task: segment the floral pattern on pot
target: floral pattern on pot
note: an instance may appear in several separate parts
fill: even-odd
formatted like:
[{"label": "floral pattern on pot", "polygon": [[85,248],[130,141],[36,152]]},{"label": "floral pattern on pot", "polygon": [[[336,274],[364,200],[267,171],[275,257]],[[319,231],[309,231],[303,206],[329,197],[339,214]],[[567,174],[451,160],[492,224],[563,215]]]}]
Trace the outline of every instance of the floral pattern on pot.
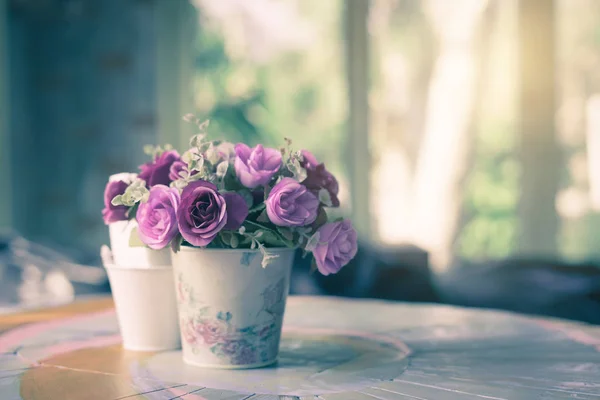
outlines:
[{"label": "floral pattern on pot", "polygon": [[249,326],[241,328],[231,323],[231,312],[220,312],[210,315],[210,307],[204,307],[193,317],[181,320],[182,339],[192,348],[192,353],[197,353],[200,347],[209,347],[211,352],[219,358],[227,360],[231,365],[247,365],[267,362],[272,360],[277,352],[277,347],[279,343],[279,338],[275,336],[280,334],[280,327],[274,322]]},{"label": "floral pattern on pot", "polygon": [[188,345],[194,355],[208,349],[215,356],[227,364],[236,365],[243,365],[262,364],[272,361],[277,357],[281,331],[281,327],[285,306],[285,283],[283,279],[268,287],[262,294],[263,303],[261,312],[268,316],[265,321],[263,317],[260,323],[241,327],[232,322],[234,316],[230,311],[216,310],[212,307],[205,304],[195,298],[193,288],[184,281],[182,275],[178,274],[176,287],[178,302],[189,310],[193,308],[193,312],[184,313],[180,320],[181,337],[184,343]]}]

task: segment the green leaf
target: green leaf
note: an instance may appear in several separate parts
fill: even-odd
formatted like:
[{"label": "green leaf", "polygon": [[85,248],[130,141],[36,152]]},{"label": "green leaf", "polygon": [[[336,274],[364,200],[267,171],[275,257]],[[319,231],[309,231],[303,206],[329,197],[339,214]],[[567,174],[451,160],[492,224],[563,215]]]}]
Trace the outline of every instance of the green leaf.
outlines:
[{"label": "green leaf", "polygon": [[269,223],[270,221],[266,212],[266,210],[263,210],[259,216],[258,215],[257,220],[258,222]]},{"label": "green leaf", "polygon": [[249,208],[252,207],[253,201],[253,197],[251,192],[247,189],[243,189],[236,192],[243,197],[245,201]]},{"label": "green leaf", "polygon": [[[241,247],[245,248],[250,245],[253,241],[251,237],[247,236],[241,236],[240,242],[238,247],[243,248]],[[238,238],[240,238],[239,236]]]},{"label": "green leaf", "polygon": [[305,250],[311,252],[318,246],[320,238],[320,232],[317,231],[309,238],[305,246]]},{"label": "green leaf", "polygon": [[264,210],[266,206],[264,202],[262,202],[257,205],[249,209],[249,213],[253,213],[255,212]]},{"label": "green leaf", "polygon": [[174,253],[177,253],[180,249],[183,240],[182,236],[178,234],[172,241],[171,244],[171,248]]},{"label": "green leaf", "polygon": [[266,226],[260,223],[252,221],[247,219],[244,223],[244,224],[246,228],[246,232],[250,232],[251,233],[255,232],[258,230],[269,230],[269,227]]},{"label": "green leaf", "polygon": [[261,240],[264,244],[275,247],[278,247],[287,246],[287,243],[278,235],[274,232],[269,230],[264,230],[262,235]]},{"label": "green leaf", "polygon": [[117,195],[111,200],[111,204],[114,206],[119,206],[123,205],[123,201],[122,197],[124,196],[120,195]]},{"label": "green leaf", "polygon": [[138,227],[134,227],[131,232],[129,239],[129,243],[128,243],[130,247],[145,247],[145,244],[140,240],[137,228]]},{"label": "green leaf", "polygon": [[316,261],[313,256],[313,258],[311,264],[310,272],[309,273],[311,274],[316,273],[314,272],[318,270],[318,267]]},{"label": "green leaf", "polygon": [[188,171],[191,173],[195,171],[201,172],[204,166],[204,158],[201,154],[199,157],[192,157],[191,161],[188,164]]},{"label": "green leaf", "polygon": [[198,129],[202,132],[206,131],[210,124],[210,120],[206,120],[198,124]]},{"label": "green leaf", "polygon": [[187,181],[183,179],[179,179],[174,181],[173,181],[170,186],[178,189],[181,190],[188,185],[188,181]]},{"label": "green leaf", "polygon": [[131,207],[127,210],[126,215],[128,219],[132,219],[136,217],[136,214],[140,203],[136,203],[135,205]]},{"label": "green leaf", "polygon": [[269,185],[265,185],[267,186],[264,186],[264,198],[265,202],[267,200],[270,193],[272,189]]},{"label": "green leaf", "polygon": [[289,241],[293,241],[294,239],[294,234],[289,228],[279,227],[278,225],[277,229],[280,234],[287,240]]},{"label": "green leaf", "polygon": [[186,114],[182,117],[185,122],[192,123],[196,123],[197,119],[195,115],[191,113],[187,113],[189,114]]},{"label": "green leaf", "polygon": [[312,231],[312,227],[308,226],[306,227],[296,227],[294,230],[297,232],[302,235],[305,235],[311,232]]},{"label": "green leaf", "polygon": [[320,206],[317,218],[313,224],[312,223],[312,227],[316,230],[323,225],[328,222],[328,216],[324,208]]},{"label": "green leaf", "polygon": [[319,201],[323,204],[328,207],[332,207],[333,205],[330,194],[327,189],[323,188],[319,190],[318,195]]},{"label": "green leaf", "polygon": [[152,156],[155,152],[155,146],[148,144],[143,146],[143,150],[144,154]]},{"label": "green leaf", "polygon": [[218,151],[215,146],[211,143],[205,153],[206,158],[210,163],[214,165],[215,164],[219,161],[220,157],[219,156]]},{"label": "green leaf", "polygon": [[227,246],[231,246],[231,240],[233,235],[231,232],[225,231],[221,231],[219,234],[220,237],[223,243]]},{"label": "green leaf", "polygon": [[181,157],[181,160],[187,164],[189,164],[192,159],[193,159],[192,155],[193,153],[193,149],[191,149],[184,152]]},{"label": "green leaf", "polygon": [[[223,180],[224,186],[226,190],[239,192],[243,190],[247,190],[239,181],[236,175],[234,168],[228,168],[227,172]],[[249,207],[253,206],[249,203]]]},{"label": "green leaf", "polygon": [[190,147],[196,148],[200,146],[206,135],[204,134],[196,134],[198,135],[194,135],[190,140]]},{"label": "green leaf", "polygon": [[307,177],[307,173],[305,169],[300,165],[300,161],[297,156],[291,158],[289,162],[286,164],[287,168],[293,175],[294,179],[295,179],[300,182],[304,181]]},{"label": "green leaf", "polygon": [[186,184],[190,182],[208,178],[204,172],[199,172],[188,177],[187,180],[188,181]]},{"label": "green leaf", "polygon": [[237,235],[236,234],[232,234],[231,240],[230,243],[231,247],[235,249],[236,248],[237,248],[239,244],[239,240]]},{"label": "green leaf", "polygon": [[224,178],[227,172],[229,165],[230,164],[226,161],[222,161],[222,162],[218,164],[216,170],[216,174],[218,178]]},{"label": "green leaf", "polygon": [[136,179],[128,186],[123,194],[120,198],[121,204],[127,206],[131,207],[140,201],[147,199],[149,192],[145,185],[145,181],[140,179]]}]

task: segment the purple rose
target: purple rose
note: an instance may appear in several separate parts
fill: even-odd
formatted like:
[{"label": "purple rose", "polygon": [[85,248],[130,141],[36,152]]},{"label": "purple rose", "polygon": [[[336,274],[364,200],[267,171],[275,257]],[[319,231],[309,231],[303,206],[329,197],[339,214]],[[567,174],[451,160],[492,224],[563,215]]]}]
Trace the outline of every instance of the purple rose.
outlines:
[{"label": "purple rose", "polygon": [[307,170],[307,178],[302,183],[308,188],[316,194],[322,187],[328,191],[333,207],[339,207],[340,203],[337,196],[339,192],[339,185],[335,177],[328,171],[326,169],[323,163],[319,164],[313,154],[306,150],[302,150],[301,152],[303,159],[301,166]]},{"label": "purple rose", "polygon": [[244,144],[240,143],[235,146],[236,157],[234,165],[237,177],[245,187],[252,189],[258,186],[267,184],[280,167],[282,158],[279,150],[271,148],[265,148],[260,144],[253,148],[251,148]]},{"label": "purple rose", "polygon": [[177,216],[180,233],[186,241],[195,246],[207,246],[223,228],[227,223],[227,207],[225,198],[219,193],[216,186],[209,182],[202,180],[190,182],[182,191],[180,205],[177,211]]},{"label": "purple rose", "polygon": [[162,185],[156,185],[151,188],[147,202],[142,202],[139,206],[136,215],[136,219],[138,223],[138,233],[141,241],[149,247],[157,250],[166,247],[169,243],[178,233],[178,229],[176,213],[180,200],[179,192],[175,189]]},{"label": "purple rose", "polygon": [[116,181],[109,181],[105,187],[104,196],[104,208],[102,212],[104,223],[107,225],[114,222],[125,220],[127,220],[127,215],[128,207],[123,205],[115,206],[111,203],[112,199],[118,195],[122,195],[125,191],[128,185],[125,181],[120,180]]},{"label": "purple rose", "polygon": [[291,178],[286,177],[274,186],[265,202],[267,215],[272,223],[279,226],[305,226],[314,222],[318,214],[319,202],[318,198],[303,185]]},{"label": "purple rose", "polygon": [[179,172],[186,171],[187,171],[187,164],[181,160],[177,160],[172,163],[169,169],[169,180],[174,181],[182,178],[182,177]]},{"label": "purple rose", "polygon": [[241,227],[243,223],[248,215],[249,211],[248,205],[242,196],[233,192],[221,194],[225,198],[226,204],[227,218],[227,222],[223,228],[229,230],[236,230]]},{"label": "purple rose", "polygon": [[152,161],[144,164],[139,167],[140,171],[138,177],[144,180],[149,188],[159,184],[168,186],[171,182],[170,175],[170,169],[172,164],[177,161],[180,161],[180,156],[176,150],[169,150],[171,151],[166,151]]},{"label": "purple rose", "polygon": [[319,242],[313,250],[313,254],[319,271],[324,275],[335,274],[352,259],[354,258],[357,252],[357,234],[349,220],[345,220],[338,222],[328,223],[324,225],[318,230],[319,236]]}]

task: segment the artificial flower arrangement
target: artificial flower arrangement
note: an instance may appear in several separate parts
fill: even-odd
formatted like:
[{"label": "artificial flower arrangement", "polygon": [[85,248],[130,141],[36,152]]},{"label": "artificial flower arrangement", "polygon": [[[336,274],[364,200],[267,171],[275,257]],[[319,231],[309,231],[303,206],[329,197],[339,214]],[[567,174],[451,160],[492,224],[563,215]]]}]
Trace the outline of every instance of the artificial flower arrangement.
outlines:
[{"label": "artificial flower arrangement", "polygon": [[[111,245],[131,256],[122,259],[135,262],[134,266],[106,263],[122,335],[124,347],[134,349],[174,349],[181,343],[183,361],[190,365],[219,368],[253,368],[272,364],[277,358],[295,249],[299,248],[313,255],[313,268],[325,275],[339,272],[357,253],[357,234],[349,220],[328,221],[326,208],[339,206],[338,181],[308,150],[292,151],[290,140],[280,149],[207,139],[207,124],[188,114],[184,119],[197,125],[199,133],[190,140],[190,148],[181,155],[170,146],[144,148],[152,160],[140,166],[139,174],[120,174],[111,178],[105,190],[103,216],[111,231]],[[135,265],[142,254],[168,261],[164,264]],[[157,314],[157,304],[162,306],[162,315]],[[122,234],[112,235],[123,227]]]},{"label": "artificial flower arrangement", "polygon": [[258,145],[252,148],[242,143],[234,144],[224,141],[207,139],[208,121],[203,122],[188,114],[184,119],[197,125],[200,133],[192,137],[189,149],[181,155],[169,145],[161,147],[146,146],[144,150],[153,159],[140,167],[139,175],[131,174],[127,179],[109,182],[105,188],[103,216],[106,224],[118,221],[136,219],[138,229],[131,234],[130,245],[144,245],[156,250],[170,246],[175,253],[183,246],[228,249],[258,249],[262,254],[262,266],[266,267],[278,255],[271,248],[299,248],[313,255],[313,266],[324,275],[335,274],[357,254],[357,233],[348,219],[328,221],[326,207],[339,207],[338,181],[308,150],[292,151],[290,139],[286,139],[286,146],[279,149]]}]

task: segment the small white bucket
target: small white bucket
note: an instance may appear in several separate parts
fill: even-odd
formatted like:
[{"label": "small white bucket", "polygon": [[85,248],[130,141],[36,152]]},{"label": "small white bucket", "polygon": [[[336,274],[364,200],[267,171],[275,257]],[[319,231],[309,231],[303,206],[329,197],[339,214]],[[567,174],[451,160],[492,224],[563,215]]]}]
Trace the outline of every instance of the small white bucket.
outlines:
[{"label": "small white bucket", "polygon": [[262,254],[258,251],[245,249],[203,249],[182,246],[179,252],[172,254],[184,362],[191,365],[214,368],[238,369],[263,367],[277,362],[281,331],[295,249],[269,249],[270,252],[279,255],[265,268],[261,267]]},{"label": "small white bucket", "polygon": [[124,267],[111,264],[104,264],[108,274],[123,342],[123,347],[128,350],[141,351],[155,351],[172,350],[180,348],[180,336],[173,278],[172,266],[152,267]]},{"label": "small white bucket", "polygon": [[171,255],[168,247],[160,250],[154,250],[144,246],[135,246],[133,247],[129,245],[131,233],[134,228],[137,228],[137,223],[134,219],[127,221],[120,221],[109,224],[110,245],[115,264],[122,267],[139,267],[166,266],[171,265]]}]

